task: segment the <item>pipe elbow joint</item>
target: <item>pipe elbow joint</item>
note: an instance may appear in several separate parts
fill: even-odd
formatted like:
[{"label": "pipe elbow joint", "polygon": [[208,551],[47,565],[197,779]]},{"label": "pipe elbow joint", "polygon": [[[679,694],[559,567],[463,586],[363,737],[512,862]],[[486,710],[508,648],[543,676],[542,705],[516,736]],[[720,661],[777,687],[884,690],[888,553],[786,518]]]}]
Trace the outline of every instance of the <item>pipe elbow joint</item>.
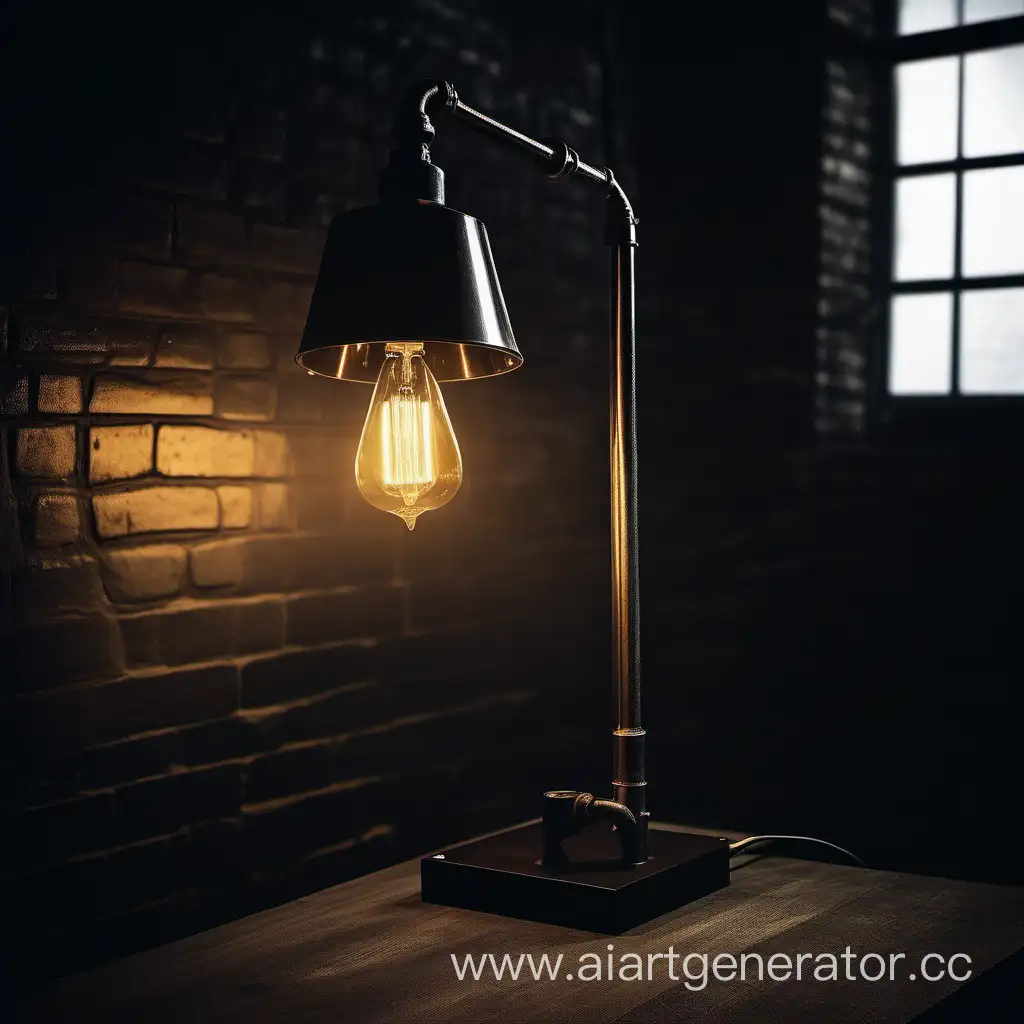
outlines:
[{"label": "pipe elbow joint", "polygon": [[543,865],[555,869],[566,869],[570,862],[562,847],[563,840],[579,833],[587,824],[600,820],[610,821],[615,827],[621,845],[621,860],[624,867],[641,863],[641,826],[633,812],[625,805],[612,800],[595,798],[592,794],[575,791],[558,790],[545,792],[543,822],[544,844]]}]

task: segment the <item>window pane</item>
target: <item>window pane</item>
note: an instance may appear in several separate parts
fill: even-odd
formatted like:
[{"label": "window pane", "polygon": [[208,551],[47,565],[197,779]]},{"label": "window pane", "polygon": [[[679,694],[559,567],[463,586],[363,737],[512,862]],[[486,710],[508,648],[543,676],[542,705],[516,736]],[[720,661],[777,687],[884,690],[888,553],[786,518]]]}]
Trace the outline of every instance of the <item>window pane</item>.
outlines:
[{"label": "window pane", "polygon": [[964,120],[963,153],[964,157],[979,157],[1024,151],[1024,44],[966,54],[964,71]]},{"label": "window pane", "polygon": [[1024,288],[965,291],[961,296],[961,361],[960,368],[961,390],[966,393],[981,394],[1024,394]]},{"label": "window pane", "polygon": [[953,27],[957,22],[957,0],[900,0],[899,7],[898,34],[904,35]]},{"label": "window pane", "polygon": [[895,280],[902,281],[953,277],[954,266],[955,175],[950,173],[898,179],[896,185]]},{"label": "window pane", "polygon": [[891,311],[889,389],[892,394],[948,394],[951,386],[952,343],[951,338],[952,308],[952,295],[948,293],[933,294],[897,295],[892,298]]},{"label": "window pane", "polygon": [[981,276],[1024,272],[1024,166],[978,170],[965,173],[963,185],[963,231],[962,268],[965,276]]},{"label": "window pane", "polygon": [[966,0],[964,11],[964,23],[966,24],[1020,15],[1024,14],[1024,0]]},{"label": "window pane", "polygon": [[897,151],[899,164],[910,164],[955,159],[957,151],[959,55],[902,63],[896,67],[897,119]]}]

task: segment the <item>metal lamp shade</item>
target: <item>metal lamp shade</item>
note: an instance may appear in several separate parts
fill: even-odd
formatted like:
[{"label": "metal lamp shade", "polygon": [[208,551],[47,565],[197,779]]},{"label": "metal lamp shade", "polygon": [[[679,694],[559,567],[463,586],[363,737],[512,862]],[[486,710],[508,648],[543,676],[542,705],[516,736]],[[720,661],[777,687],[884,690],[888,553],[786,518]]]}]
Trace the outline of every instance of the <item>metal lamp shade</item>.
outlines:
[{"label": "metal lamp shade", "polygon": [[388,342],[422,342],[425,359],[438,382],[496,375],[517,368],[523,361],[514,340],[484,225],[474,218],[430,201],[396,202],[355,210],[335,217],[330,229],[296,362],[312,372],[345,380],[372,382],[378,378]]}]

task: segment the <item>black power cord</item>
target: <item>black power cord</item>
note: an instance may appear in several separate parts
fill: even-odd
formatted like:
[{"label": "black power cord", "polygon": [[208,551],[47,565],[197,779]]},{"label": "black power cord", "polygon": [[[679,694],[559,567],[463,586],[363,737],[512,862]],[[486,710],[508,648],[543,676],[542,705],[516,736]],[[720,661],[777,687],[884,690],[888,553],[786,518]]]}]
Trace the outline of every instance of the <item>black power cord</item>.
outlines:
[{"label": "black power cord", "polygon": [[784,835],[760,835],[749,837],[730,843],[730,856],[735,856],[746,851],[752,846],[771,841],[793,841],[813,843],[828,847],[843,854],[862,867],[867,866],[863,860],[849,850],[824,840],[806,836]]}]

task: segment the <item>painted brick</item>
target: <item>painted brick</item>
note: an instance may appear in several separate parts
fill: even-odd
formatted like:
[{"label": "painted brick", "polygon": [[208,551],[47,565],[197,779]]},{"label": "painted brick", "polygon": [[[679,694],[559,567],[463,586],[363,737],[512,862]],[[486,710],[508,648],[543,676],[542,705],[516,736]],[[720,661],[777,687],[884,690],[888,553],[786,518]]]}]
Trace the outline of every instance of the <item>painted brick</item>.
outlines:
[{"label": "painted brick", "polygon": [[[299,430],[291,430],[287,435],[291,441],[296,473],[300,476],[324,476],[337,477],[337,469],[332,464],[332,460],[323,456],[332,442],[337,443],[335,436],[331,430],[313,428]],[[355,438],[351,438],[352,456],[355,456]]]},{"label": "painted brick", "polygon": [[[315,691],[295,697],[282,697],[282,704],[276,707],[267,707],[275,702],[271,700],[261,705],[251,721],[259,725],[266,738],[262,750],[275,749],[286,743],[328,737],[379,724],[381,702],[387,700],[382,683],[370,680],[369,675],[373,667],[369,648],[356,646],[367,656],[360,680],[346,682],[337,687],[325,682]],[[290,667],[300,662],[291,655],[332,653],[343,648],[320,648],[314,652],[277,652],[274,658],[284,658],[279,667],[292,671]],[[242,715],[247,715],[250,709],[242,708]],[[271,666],[276,662],[268,657]]]},{"label": "painted brick", "polygon": [[41,618],[51,618],[57,615],[82,615],[99,611],[106,601],[100,577],[98,560],[76,555],[57,558],[47,558],[36,564],[16,566],[11,573],[11,592],[16,619],[24,621]]},{"label": "painted brick", "polygon": [[269,534],[250,537],[245,541],[246,555],[243,565],[244,573],[241,583],[244,593],[260,593],[286,591],[299,587],[309,587],[332,584],[319,582],[317,575],[317,566],[309,549],[308,539],[295,537],[288,534]]},{"label": "painted brick", "polygon": [[334,689],[367,679],[372,669],[372,649],[356,643],[305,651],[284,653],[254,659],[241,669],[241,706],[247,708],[259,707]]},{"label": "painted brick", "polygon": [[22,875],[18,884],[11,887],[10,919],[24,922],[25,932],[19,939],[19,945],[39,943],[52,949],[53,937],[52,924],[69,914],[80,920],[91,920],[103,913],[110,874],[107,859],[101,855],[79,857],[65,863],[48,865],[44,870]]},{"label": "painted brick", "polygon": [[356,588],[347,592],[323,594],[294,598],[288,601],[286,610],[288,643],[302,646],[350,639],[387,636],[399,633],[403,624],[405,595],[403,587],[386,587]]},{"label": "painted brick", "polygon": [[[398,559],[401,577],[406,580],[434,579],[452,574],[455,566],[455,552],[458,532],[450,520],[442,517],[423,516],[417,526],[417,531],[424,531],[418,538],[415,531],[402,536],[398,542]],[[472,571],[472,561],[466,568]]]},{"label": "painted brick", "polygon": [[12,832],[14,860],[23,865],[33,865],[84,853],[110,845],[112,840],[113,808],[110,794],[101,794],[54,804],[28,811],[17,818],[17,826]]},{"label": "painted brick", "polygon": [[312,286],[278,281],[269,283],[259,293],[260,316],[262,320],[275,326],[297,328],[301,329],[304,325],[312,293]]},{"label": "painted brick", "polygon": [[29,382],[27,377],[22,376],[11,379],[0,378],[0,415],[9,416],[17,416],[25,414],[28,410]]},{"label": "painted brick", "polygon": [[248,546],[246,541],[238,539],[212,542],[198,545],[192,548],[189,555],[190,574],[195,585],[202,588],[213,588],[229,586],[240,583],[245,574],[248,557]]},{"label": "painted brick", "polygon": [[201,309],[203,316],[219,321],[237,323],[251,323],[254,318],[254,310],[251,283],[245,279],[215,274],[204,274],[199,283],[201,302]]},{"label": "painted brick", "polygon": [[75,234],[119,248],[161,256],[170,250],[172,205],[168,201],[121,192],[79,189],[70,194],[66,206],[65,226]]},{"label": "painted brick", "polygon": [[[396,541],[401,534],[389,528],[393,525],[385,519],[386,529],[378,521],[376,530],[351,530],[332,536],[317,536],[309,542],[309,557],[315,558],[323,567],[323,575],[329,575],[331,586],[348,586],[391,582],[396,577]],[[300,562],[304,572],[311,572],[313,567]]]},{"label": "painted brick", "polygon": [[252,843],[264,861],[272,864],[280,859],[287,863],[299,851],[329,846],[350,838],[379,821],[382,807],[386,805],[377,778],[353,780],[347,784],[340,783],[286,802],[246,808],[244,823],[247,843]]},{"label": "painted brick", "polygon": [[49,251],[33,251],[29,249],[22,254],[21,262],[23,269],[23,293],[26,298],[38,300],[51,301],[57,298],[57,285],[56,262],[54,254]]},{"label": "painted brick", "polygon": [[174,317],[193,316],[199,312],[199,286],[196,274],[184,269],[166,266],[141,263],[124,263],[120,266],[118,305],[121,310],[127,312]]},{"label": "painted brick", "polygon": [[134,733],[214,719],[230,714],[238,708],[239,691],[238,672],[233,666],[221,665],[198,669],[132,676],[96,687],[92,690],[97,734],[102,741],[112,741],[126,738]]},{"label": "painted brick", "polygon": [[74,475],[76,442],[74,425],[66,424],[59,426],[22,428],[17,431],[16,441],[15,464],[18,474],[25,477],[49,479],[68,479]]},{"label": "painted brick", "polygon": [[69,764],[85,789],[105,787],[143,777],[159,775],[169,772],[173,765],[182,763],[182,746],[179,732],[168,730],[138,738],[95,747],[74,758]]},{"label": "painted brick", "polygon": [[217,488],[217,493],[220,506],[220,518],[221,526],[226,529],[242,529],[251,525],[253,514],[253,501],[251,488],[242,486],[225,485]]},{"label": "painted brick", "polygon": [[179,762],[188,765],[200,765],[223,760],[227,758],[242,758],[264,751],[273,746],[275,741],[271,738],[259,718],[244,716],[244,713],[192,725],[179,730],[182,751]]},{"label": "painted brick", "polygon": [[161,374],[141,378],[101,373],[95,380],[89,411],[93,413],[167,415],[208,415],[213,413],[213,398],[210,378],[202,375],[177,376]]},{"label": "painted brick", "polygon": [[276,431],[256,429],[254,433],[255,447],[255,455],[253,475],[260,477],[285,477],[294,474],[294,463],[289,439],[287,435]]},{"label": "painted brick", "polygon": [[92,427],[89,432],[89,480],[95,483],[138,477],[150,472],[153,468],[154,428],[148,424],[122,426]]},{"label": "painted brick", "polygon": [[205,427],[181,426],[161,426],[158,431],[156,466],[159,472],[168,476],[248,477],[252,475],[254,464],[254,442],[251,432],[219,430]]},{"label": "painted brick", "polygon": [[301,745],[273,752],[255,759],[248,767],[245,791],[246,803],[261,802],[304,791],[322,788],[332,781],[331,743],[323,742]]},{"label": "painted brick", "polygon": [[[302,873],[305,884],[318,891],[339,878],[357,878],[379,869],[377,865],[395,863],[405,856],[403,839],[397,827],[380,821],[381,815],[373,813],[373,800],[362,802],[363,813],[359,816],[359,825],[342,841],[321,845],[312,853],[304,856]],[[504,798],[481,812],[475,803],[473,815],[481,814],[480,821],[487,823],[485,828],[496,828],[506,819],[515,817],[515,809],[510,807],[510,798]],[[453,834],[448,813],[427,824],[430,847],[444,845]],[[388,803],[383,806],[396,807],[393,790]]]},{"label": "painted brick", "polygon": [[349,208],[345,200],[335,191],[329,192],[324,189],[311,189],[300,191],[294,196],[291,221],[297,225],[320,229],[328,227],[335,217]]},{"label": "painted brick", "polygon": [[107,352],[109,338],[103,324],[89,319],[70,318],[63,315],[51,313],[26,313],[19,318],[18,338],[19,350],[30,357],[44,358],[49,362],[66,362],[81,365],[88,365],[102,362]]},{"label": "painted brick", "polygon": [[[433,663],[456,638],[408,650],[388,637],[384,675],[378,642],[252,654],[285,644],[285,605],[315,589],[395,578],[396,548],[408,532],[392,518],[366,508],[365,517],[346,520],[329,487],[320,520],[326,534],[267,533],[145,537],[152,545],[103,543],[87,568],[66,606],[89,619],[90,637],[104,632],[91,618],[111,607],[103,587],[120,555],[196,546],[196,577],[227,592],[180,583],[189,600],[165,604],[137,566],[125,566],[119,597],[120,643],[142,669],[115,683],[22,694],[12,717],[30,773],[49,774],[62,786],[118,786],[120,831],[108,840],[133,844],[32,881],[37,899],[22,901],[55,971],[66,950],[148,942],[151,931],[228,907],[245,913],[257,888],[268,895],[360,866],[377,867],[388,850],[353,855],[317,851],[345,841],[364,848],[372,826],[386,819],[405,837],[409,803],[385,786],[318,794],[276,811],[238,813],[238,768],[186,781],[181,767],[257,755],[248,800],[257,802],[367,771],[368,762],[406,771],[438,744],[450,747],[453,730],[430,719],[415,738],[386,726],[408,706],[442,710],[454,682]],[[11,342],[30,365],[23,373],[76,376],[78,365],[101,367],[93,428],[145,429],[135,465],[123,449],[117,469],[89,471],[96,486],[154,471],[158,427],[203,424],[253,428],[252,479],[160,480],[178,498],[198,483],[210,483],[220,530],[280,527],[310,481],[292,481],[298,456],[311,476],[351,478],[336,456],[357,439],[370,391],[307,378],[293,360],[317,264],[324,214],[355,206],[372,193],[378,168],[372,148],[385,147],[392,100],[393,38],[374,27],[374,42],[352,42],[345,24],[312,36],[272,17],[240,20],[228,53],[180,40],[168,117],[147,123],[145,145],[129,146],[109,168],[118,178],[108,195],[57,221],[90,240],[73,248],[104,255],[78,262],[57,251],[57,300],[77,308],[109,309],[112,260],[121,259],[122,318],[75,315]],[[442,591],[428,517],[410,538],[419,545],[414,622],[445,624],[462,603]],[[325,773],[312,755],[267,756],[292,736],[328,739],[368,725],[383,727],[347,750],[359,763],[333,757]],[[354,619],[332,622],[338,602],[293,604],[292,634],[327,638],[360,624]],[[207,666],[198,674],[165,667],[245,655],[251,713],[236,712],[237,678],[231,665]],[[216,394],[222,374],[296,386],[244,395]],[[531,192],[490,197],[518,225],[537,219]],[[465,44],[481,52],[479,71],[505,58],[508,42],[488,25],[485,40]],[[491,485],[484,480],[444,517],[456,533]],[[388,674],[406,670],[408,658],[435,669],[429,679],[396,687]],[[384,68],[364,97],[331,76],[356,80],[369,66]],[[485,754],[459,768],[496,789]],[[120,913],[182,890],[188,895],[129,918]],[[56,580],[40,588],[40,610],[59,608]],[[64,563],[79,555],[59,549],[29,557]],[[260,55],[295,42],[300,50],[267,63]],[[422,8],[417,29],[430,38],[436,13]],[[294,90],[286,69],[302,62],[304,87]],[[185,382],[170,404],[163,385],[176,376]],[[278,879],[252,876],[266,862],[282,869]],[[46,406],[41,386],[39,410],[45,416],[78,415]],[[45,757],[69,751],[77,761],[46,765]],[[562,289],[577,275],[556,262]],[[38,303],[19,309],[20,324],[37,315]],[[71,833],[94,819],[69,815]],[[16,416],[32,387],[12,396]],[[372,126],[366,139],[351,135],[355,123]],[[492,681],[482,670],[473,681],[480,692]],[[113,498],[123,490],[97,486],[99,496]],[[62,820],[54,819],[54,841],[65,836]],[[113,369],[154,365],[152,374]],[[533,516],[524,516],[521,530],[536,530]],[[536,553],[530,540],[519,547],[523,557]],[[141,178],[148,195],[131,194]],[[175,837],[152,837],[185,825]]]},{"label": "painted brick", "polygon": [[301,230],[267,224],[253,224],[251,242],[252,260],[256,265],[278,270],[314,275],[318,270],[326,236],[323,231]]},{"label": "painted brick", "polygon": [[156,334],[155,328],[140,323],[133,337],[124,335],[110,341],[109,347],[108,365],[114,367],[147,367],[152,363]]},{"label": "painted brick", "polygon": [[278,483],[257,484],[256,491],[258,514],[258,522],[261,529],[266,530],[279,530],[288,529],[291,525],[291,506],[289,489],[287,485]]},{"label": "painted brick", "polygon": [[238,882],[238,866],[247,860],[241,818],[227,818],[214,821],[192,824],[189,829],[191,878],[193,883],[219,891],[230,891]]},{"label": "painted brick", "polygon": [[153,347],[157,337],[158,329],[157,325],[137,319],[119,319],[108,318],[96,322],[103,333],[108,354],[107,363],[112,366],[146,366],[151,360]]},{"label": "painted brick", "polygon": [[156,667],[163,667],[163,661],[160,654],[157,629],[153,621],[155,615],[124,615],[119,620],[126,667],[130,669]]},{"label": "painted brick", "polygon": [[224,419],[251,421],[267,421],[273,419],[276,409],[277,395],[276,386],[272,381],[254,377],[229,376],[218,379],[216,387],[216,414]]},{"label": "painted brick", "polygon": [[225,658],[233,655],[235,645],[234,628],[237,611],[233,606],[204,606],[179,612],[160,613],[139,617],[133,624],[132,645],[125,651],[128,656],[143,660],[148,656],[153,663],[174,666]]},{"label": "painted brick", "polygon": [[40,689],[115,676],[121,672],[121,656],[116,621],[105,615],[90,615],[32,624],[14,632],[13,679],[5,679],[5,689],[25,690]]},{"label": "painted brick", "polygon": [[188,84],[186,94],[178,105],[177,113],[183,134],[187,137],[215,144],[222,144],[225,140],[229,124],[233,122],[238,102],[227,88],[204,68],[193,68],[194,80]]},{"label": "painted brick", "polygon": [[270,650],[283,646],[285,638],[285,610],[283,602],[272,599],[238,605],[237,640],[236,650],[238,654],[247,654]]},{"label": "painted brick", "polygon": [[127,843],[149,836],[172,832],[189,823],[222,816],[239,811],[242,799],[241,768],[237,765],[223,765],[190,772],[184,772],[145,781],[118,789],[115,795],[117,836],[120,842]]},{"label": "painted brick", "polygon": [[77,498],[72,492],[44,491],[35,495],[32,507],[32,520],[31,535],[36,545],[45,548],[61,546],[78,540],[81,532],[80,515]]},{"label": "painted brick", "polygon": [[44,374],[39,377],[37,408],[42,413],[70,414],[79,413],[82,409],[82,390],[80,378],[76,377]]},{"label": "painted brick", "polygon": [[247,256],[247,245],[244,219],[241,215],[220,210],[204,209],[185,203],[179,203],[176,209],[179,252],[188,259],[218,264],[226,262],[244,262]]},{"label": "painted brick", "polygon": [[[336,434],[330,429],[314,428],[290,431],[295,459],[295,471],[301,476],[327,476],[337,480],[337,469],[332,464],[331,459],[325,459],[324,454],[332,443],[337,444]],[[350,442],[353,461],[355,456],[355,447],[359,432],[354,430]]]},{"label": "painted brick", "polygon": [[500,693],[488,693],[478,676],[475,685],[467,686],[460,678],[455,687],[464,698],[471,694],[469,706],[459,706],[447,696],[436,700],[430,710],[435,713],[427,717],[389,723],[387,731],[389,741],[387,754],[383,757],[379,754],[381,735],[372,731],[346,737],[335,749],[335,771],[342,776],[358,773],[367,763],[376,762],[388,771],[416,775],[431,759],[455,761],[464,736],[473,734],[485,749],[493,750],[517,732],[527,703]]},{"label": "painted brick", "polygon": [[369,397],[358,388],[354,393],[347,388],[335,386],[337,382],[319,375],[311,377],[306,376],[304,383],[316,392],[316,403],[320,409],[322,422],[332,426],[332,433],[337,433],[336,427],[341,427],[344,432],[354,435],[353,440],[357,441],[368,413]]},{"label": "painted brick", "polygon": [[269,161],[280,161],[285,157],[287,149],[288,131],[288,108],[282,105],[262,102],[250,105],[241,119],[238,141],[240,152],[246,155]]},{"label": "painted brick", "polygon": [[118,602],[136,602],[171,597],[179,593],[186,577],[187,555],[186,549],[177,545],[150,545],[137,548],[103,551],[102,556],[104,586],[111,600]]},{"label": "painted brick", "polygon": [[[321,394],[315,390],[315,378],[303,373],[299,375],[282,376],[278,381],[278,396],[276,412],[276,418],[279,422],[301,424],[319,423],[322,419],[322,413],[320,400]],[[369,402],[368,396],[364,401]]]},{"label": "painted brick", "polygon": [[157,342],[154,361],[155,367],[185,369],[211,369],[214,364],[214,351],[207,331],[193,325],[177,325],[162,328]]},{"label": "painted brick", "polygon": [[344,512],[349,482],[336,473],[333,477],[328,477],[304,481],[296,496],[297,521],[300,529],[328,533],[336,533],[351,529]]},{"label": "painted brick", "polygon": [[19,752],[28,758],[57,757],[72,754],[97,742],[94,687],[73,687],[25,696],[8,705],[11,735],[15,744],[12,752]]},{"label": "painted brick", "polygon": [[150,186],[176,194],[212,201],[224,201],[227,193],[228,168],[223,158],[196,144],[187,147],[179,143],[138,153],[138,173]]},{"label": "painted brick", "polygon": [[216,529],[219,521],[219,508],[215,490],[201,487],[175,487],[156,486],[136,490],[93,496],[93,507],[97,531],[102,539],[148,533]]},{"label": "painted brick", "polygon": [[448,630],[389,637],[381,646],[378,655],[382,673],[388,677],[428,676],[443,666],[454,674],[459,667],[480,663],[488,660],[507,665],[511,664],[515,655],[523,653],[515,648],[514,635],[505,631],[491,636],[481,629],[458,628],[453,624]]},{"label": "painted brick", "polygon": [[471,621],[473,614],[473,588],[466,579],[455,576],[444,576],[413,583],[409,589],[408,612],[408,626],[417,630],[444,629]]},{"label": "painted brick", "polygon": [[238,161],[237,174],[237,184],[240,200],[245,206],[256,207],[266,214],[281,219],[287,216],[289,204],[289,179],[283,168],[262,161],[250,160]]},{"label": "painted brick", "polygon": [[269,341],[265,334],[250,332],[227,332],[219,340],[217,348],[217,362],[220,367],[227,369],[267,369],[272,363],[272,353]]},{"label": "painted brick", "polygon": [[[181,830],[172,835],[164,835],[121,847],[108,855],[108,884],[103,893],[104,913],[115,914],[171,896],[189,883],[189,837]],[[129,815],[118,807],[117,841],[123,842]]]},{"label": "painted brick", "polygon": [[208,604],[180,611],[162,612],[126,617],[121,623],[125,646],[125,653],[130,663],[174,666],[226,658],[280,648],[284,639],[284,609],[280,601]]},{"label": "painted brick", "polygon": [[273,335],[269,337],[272,365],[277,372],[296,376],[302,375],[308,378],[308,371],[299,366],[295,359],[297,351],[297,336],[293,331],[282,335]]},{"label": "painted brick", "polygon": [[76,309],[104,311],[113,311],[117,301],[118,277],[117,261],[111,257],[99,255],[76,255],[66,259],[62,274],[62,297],[68,305]]}]

